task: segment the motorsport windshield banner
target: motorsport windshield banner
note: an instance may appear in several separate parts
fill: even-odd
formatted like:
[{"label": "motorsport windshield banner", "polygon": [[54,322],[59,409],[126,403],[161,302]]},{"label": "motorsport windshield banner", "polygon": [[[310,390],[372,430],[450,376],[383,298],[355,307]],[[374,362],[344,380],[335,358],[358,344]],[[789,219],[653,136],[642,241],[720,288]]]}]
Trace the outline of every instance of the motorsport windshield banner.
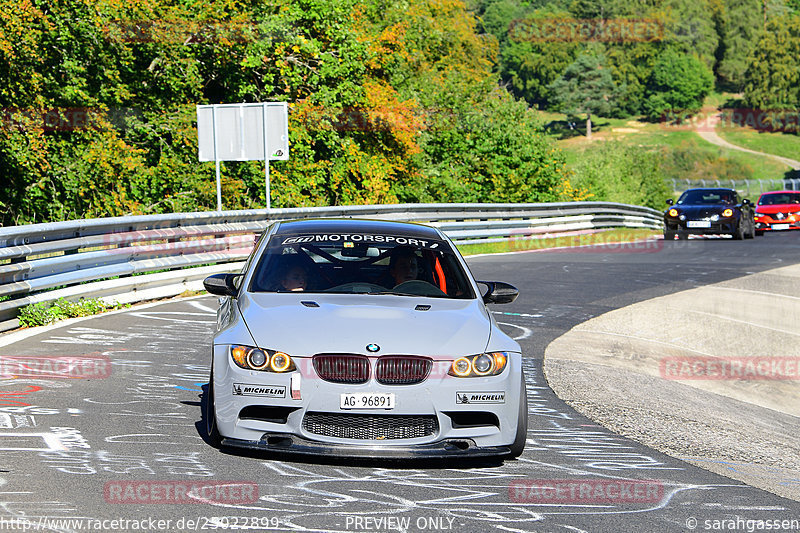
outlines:
[{"label": "motorsport windshield banner", "polygon": [[298,244],[329,244],[352,243],[360,243],[415,246],[420,248],[433,249],[439,248],[441,241],[437,241],[401,236],[356,233],[352,234],[342,233],[328,234],[300,235],[284,237],[277,243],[284,246]]}]

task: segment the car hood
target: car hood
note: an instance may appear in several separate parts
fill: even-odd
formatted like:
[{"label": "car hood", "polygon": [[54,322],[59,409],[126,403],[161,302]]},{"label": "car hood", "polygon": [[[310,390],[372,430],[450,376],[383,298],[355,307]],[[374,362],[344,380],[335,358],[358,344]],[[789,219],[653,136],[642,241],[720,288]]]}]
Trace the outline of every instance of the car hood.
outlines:
[{"label": "car hood", "polygon": [[796,204],[773,204],[771,205],[764,205],[756,207],[756,212],[765,214],[782,213],[789,213],[796,212],[800,211],[800,205]]},{"label": "car hood", "polygon": [[[367,344],[377,344],[380,348],[376,355],[393,354],[424,355],[435,357],[481,353],[487,346],[491,329],[490,319],[483,303],[478,300],[461,300],[381,295],[353,295],[253,293],[240,296],[239,305],[243,318],[258,347],[283,351],[295,356],[308,356],[319,353],[351,353],[371,355],[366,349]],[[429,310],[417,310],[417,305],[430,306]]]}]

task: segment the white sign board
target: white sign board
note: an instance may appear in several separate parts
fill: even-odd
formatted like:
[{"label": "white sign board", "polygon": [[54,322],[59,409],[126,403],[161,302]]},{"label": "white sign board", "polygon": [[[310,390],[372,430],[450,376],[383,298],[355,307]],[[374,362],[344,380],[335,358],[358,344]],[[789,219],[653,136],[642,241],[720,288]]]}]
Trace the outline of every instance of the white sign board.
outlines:
[{"label": "white sign board", "polygon": [[268,102],[264,103],[251,103],[208,105],[197,105],[198,143],[199,161],[234,161],[265,160],[265,145],[269,155],[269,160],[287,160],[289,156],[288,129],[288,105],[284,102]]},{"label": "white sign board", "polygon": [[205,105],[197,105],[198,153],[199,161],[214,161],[216,165],[217,199],[217,210],[222,211],[220,168],[220,161],[238,161],[261,160],[265,161],[266,208],[271,208],[269,169],[269,160],[287,160],[289,156],[288,129],[288,104],[284,102],[264,102],[262,103],[248,103]]}]

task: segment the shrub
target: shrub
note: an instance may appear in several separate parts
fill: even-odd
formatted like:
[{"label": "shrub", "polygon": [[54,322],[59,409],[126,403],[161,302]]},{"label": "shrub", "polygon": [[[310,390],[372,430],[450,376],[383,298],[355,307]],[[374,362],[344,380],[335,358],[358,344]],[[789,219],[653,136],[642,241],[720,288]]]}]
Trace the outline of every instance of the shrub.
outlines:
[{"label": "shrub", "polygon": [[72,302],[64,298],[61,298],[49,305],[45,302],[29,305],[21,309],[19,316],[20,325],[26,327],[32,327],[50,324],[59,320],[92,315],[101,313],[107,310],[119,306],[111,306],[97,298],[86,299],[82,298],[76,302]]},{"label": "shrub", "polygon": [[574,167],[575,176],[573,180],[576,186],[587,189],[592,193],[592,200],[607,201],[646,206],[660,209],[669,193],[661,166],[664,157],[658,152],[611,141],[584,153]]}]

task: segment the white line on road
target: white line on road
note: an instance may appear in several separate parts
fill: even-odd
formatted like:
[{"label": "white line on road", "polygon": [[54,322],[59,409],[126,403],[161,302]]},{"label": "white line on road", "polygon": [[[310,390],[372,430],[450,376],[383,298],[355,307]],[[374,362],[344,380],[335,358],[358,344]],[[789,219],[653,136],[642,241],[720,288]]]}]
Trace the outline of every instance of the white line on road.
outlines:
[{"label": "white line on road", "polygon": [[532,330],[528,328],[514,324],[502,322],[498,322],[498,324],[514,327],[522,330],[522,334],[512,338],[515,340],[519,340],[527,338],[532,335]]}]

